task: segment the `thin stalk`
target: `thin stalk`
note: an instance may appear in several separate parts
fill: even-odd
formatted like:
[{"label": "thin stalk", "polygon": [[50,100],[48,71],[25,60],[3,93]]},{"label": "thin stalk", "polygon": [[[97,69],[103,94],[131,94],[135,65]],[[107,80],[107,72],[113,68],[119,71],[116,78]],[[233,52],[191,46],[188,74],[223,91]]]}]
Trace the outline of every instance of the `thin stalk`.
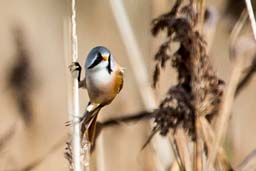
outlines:
[{"label": "thin stalk", "polygon": [[243,11],[240,16],[233,29],[232,30],[231,35],[230,33],[229,46],[229,51],[230,55],[228,55],[232,58],[236,57],[235,56],[233,48],[234,47],[239,34],[241,31],[248,17],[248,15],[246,11],[247,10],[243,10]]},{"label": "thin stalk", "polygon": [[123,42],[127,51],[129,58],[131,66],[134,72],[137,71],[134,74],[136,81],[140,90],[140,96],[142,97],[143,103],[145,107],[147,110],[151,110],[157,107],[157,104],[155,100],[154,94],[151,88],[149,83],[149,79],[145,63],[143,60],[143,56],[140,50],[134,34],[126,12],[124,7],[123,0],[110,0],[113,13],[116,21],[123,40]]},{"label": "thin stalk", "polygon": [[197,116],[195,125],[196,127],[196,134],[195,151],[194,166],[194,170],[197,171],[202,171],[203,169],[203,142],[202,137],[200,133],[200,116]]},{"label": "thin stalk", "polygon": [[253,29],[254,38],[256,41],[256,23],[254,14],[252,5],[251,0],[245,0],[245,1],[247,8],[249,16],[251,23],[252,31]]},{"label": "thin stalk", "polygon": [[[150,85],[149,77],[148,77],[146,65],[143,59],[143,56],[140,50],[134,34],[126,12],[124,7],[123,0],[110,0],[112,11],[116,21],[118,27],[129,58],[130,64],[133,70],[134,76],[136,80],[137,86],[139,89],[140,95],[146,110],[151,111],[157,107],[157,105],[153,91]],[[154,136],[156,137],[152,140],[153,148],[156,153],[157,157],[154,161],[155,161],[156,170],[160,171],[164,171],[170,164],[172,156],[170,154],[171,148],[167,139],[164,139],[159,136]],[[153,128],[153,123],[151,123],[151,127]]]},{"label": "thin stalk", "polygon": [[192,162],[189,149],[189,142],[187,138],[183,128],[181,127],[177,129],[174,135],[177,146],[177,150],[180,155],[180,159],[182,163],[182,166],[184,166],[184,170],[188,171],[192,171]]},{"label": "thin stalk", "polygon": [[[176,159],[172,162],[172,166],[173,165],[175,166],[171,167],[172,169],[170,169],[171,171],[182,170],[186,170],[183,167],[183,166],[180,155],[178,154],[180,154],[177,147],[176,139],[174,139],[174,136],[170,134],[169,133],[169,137],[171,148],[172,148],[173,154],[175,158]],[[175,167],[176,169],[172,168]]]},{"label": "thin stalk", "polygon": [[207,170],[211,170],[209,169],[212,168],[214,161],[215,163],[216,156],[220,146],[222,143],[224,135],[226,132],[227,127],[228,123],[228,119],[230,118],[231,112],[231,108],[233,103],[236,90],[238,84],[243,70],[243,61],[242,57],[238,57],[240,58],[237,58],[234,64],[229,83],[226,89],[221,106],[220,110],[219,117],[216,122],[217,123],[216,128],[216,137],[215,141],[212,146],[212,150],[210,154],[209,153],[209,158],[207,164]]},{"label": "thin stalk", "polygon": [[[202,171],[203,169],[203,142],[202,137],[200,133],[200,119],[201,115],[198,113],[196,115],[195,127],[196,135],[196,140],[194,146],[194,155],[193,170],[198,171]],[[197,13],[198,15],[198,19],[197,28],[202,35],[203,33],[204,20],[206,5],[206,0],[197,0],[196,2],[195,0]]]},{"label": "thin stalk", "polygon": [[[73,133],[72,137],[73,153],[73,159],[74,171],[81,171],[82,167],[81,168],[80,155],[81,146],[80,133],[80,124],[74,124],[73,127]],[[71,22],[72,30],[71,28],[72,34],[72,61],[75,62],[77,61],[78,57],[77,35],[76,28],[76,1],[74,0],[72,0],[72,11]],[[80,115],[79,110],[79,85],[78,80],[77,78],[73,78],[73,87],[72,91],[73,99],[73,112],[72,114],[74,123],[79,123],[79,119]]]},{"label": "thin stalk", "polygon": [[[201,117],[200,120],[200,132],[207,147],[208,153],[209,154],[211,153],[212,149],[212,145],[215,139],[215,132],[214,132],[212,127],[208,121],[207,121],[205,117]],[[216,164],[218,164],[218,166],[222,165],[222,168],[225,168],[225,170],[232,170],[232,166],[231,165],[223,148],[221,147],[220,147],[217,153],[218,162],[217,160]],[[220,168],[216,168],[217,170],[221,170]]]},{"label": "thin stalk", "polygon": [[243,12],[240,17],[231,33],[229,42],[230,50],[230,59],[234,59],[233,68],[230,79],[229,83],[226,88],[223,98],[219,113],[219,116],[216,121],[216,138],[209,153],[209,157],[207,161],[207,170],[209,170],[213,167],[218,151],[223,140],[224,134],[226,133],[227,125],[228,120],[231,114],[231,109],[234,99],[237,87],[240,81],[240,78],[242,74],[243,66],[243,58],[235,55],[235,43],[240,32],[241,32],[242,28],[244,25],[247,18],[247,16],[245,12]]},{"label": "thin stalk", "polygon": [[200,32],[202,32],[204,22],[205,10],[206,4],[206,0],[198,0],[197,3],[198,20],[198,27]]}]

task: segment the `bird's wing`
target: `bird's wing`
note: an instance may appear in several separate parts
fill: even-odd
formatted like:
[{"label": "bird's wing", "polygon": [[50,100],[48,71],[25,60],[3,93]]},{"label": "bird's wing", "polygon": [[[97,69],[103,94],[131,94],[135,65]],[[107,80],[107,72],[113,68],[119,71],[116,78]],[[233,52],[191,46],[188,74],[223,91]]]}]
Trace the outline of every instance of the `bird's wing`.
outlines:
[{"label": "bird's wing", "polygon": [[117,86],[118,90],[117,91],[118,93],[122,90],[124,81],[123,78],[123,73],[124,73],[122,69],[120,69],[117,73],[117,79],[118,85]]}]

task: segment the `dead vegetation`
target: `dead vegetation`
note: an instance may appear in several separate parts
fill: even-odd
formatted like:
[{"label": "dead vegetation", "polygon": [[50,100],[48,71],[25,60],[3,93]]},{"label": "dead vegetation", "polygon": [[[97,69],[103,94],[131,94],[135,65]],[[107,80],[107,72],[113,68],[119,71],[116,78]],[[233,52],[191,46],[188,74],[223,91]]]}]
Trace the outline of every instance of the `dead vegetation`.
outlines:
[{"label": "dead vegetation", "polygon": [[[128,116],[117,118],[113,118],[97,124],[97,129],[96,138],[105,128],[119,125],[119,123],[126,122],[135,122],[143,120],[154,120],[155,127],[153,128],[152,133],[144,147],[148,144],[155,134],[159,133],[163,136],[167,136],[173,149],[175,159],[171,164],[170,170],[223,170],[227,171],[232,170],[243,170],[247,165],[255,156],[255,150],[247,156],[243,162],[237,167],[232,165],[227,157],[227,153],[222,146],[231,114],[232,105],[235,98],[248,84],[252,78],[256,70],[255,40],[249,41],[251,37],[247,37],[246,42],[250,44],[243,49],[237,48],[245,45],[243,41],[239,43],[238,38],[245,23],[242,17],[237,22],[238,27],[233,27],[236,34],[231,35],[230,48],[230,57],[233,67],[230,78],[226,84],[216,73],[210,61],[207,50],[208,42],[205,41],[202,31],[205,9],[204,0],[199,1],[191,0],[187,3],[182,0],[176,0],[170,11],[156,18],[152,22],[152,32],[153,36],[157,36],[161,32],[166,33],[166,41],[161,44],[154,57],[155,63],[155,67],[153,75],[153,86],[156,87],[162,71],[165,67],[173,67],[177,73],[177,84],[171,85],[164,98],[159,105],[153,112],[149,111],[145,111]],[[28,123],[32,121],[32,112],[28,88],[33,87],[33,78],[27,53],[21,45],[20,38],[17,37],[17,45],[20,56],[9,77],[8,84],[16,95],[18,108],[21,112],[25,122]],[[67,138],[63,137],[45,155],[20,169],[13,170],[32,170],[44,160],[48,156],[61,146]],[[70,169],[73,169],[72,156],[72,147],[68,141],[65,155],[70,165]],[[4,139],[10,139],[16,130],[12,129],[0,139],[0,149],[4,144]],[[178,44],[178,49],[173,48],[173,43]],[[244,62],[249,58],[249,64]]]},{"label": "dead vegetation", "polygon": [[[188,140],[185,144],[187,146],[191,143],[195,143],[194,150],[195,155],[190,152],[189,156],[196,156],[194,160],[193,166],[195,170],[203,170],[203,156],[207,154],[203,151],[209,151],[209,146],[206,146],[206,140],[204,140],[200,130],[202,128],[200,120],[204,117],[210,123],[213,118],[217,115],[222,96],[224,83],[221,79],[217,77],[210,63],[208,54],[206,52],[206,48],[207,44],[202,36],[202,33],[197,28],[202,23],[198,23],[200,13],[193,8],[193,4],[197,3],[193,1],[186,5],[179,0],[177,0],[171,11],[153,20],[153,25],[152,32],[154,36],[162,30],[166,31],[168,39],[168,41],[162,44],[159,50],[155,56],[156,64],[154,76],[154,86],[158,79],[160,66],[163,68],[169,59],[171,62],[171,66],[176,69],[178,76],[178,84],[171,87],[167,94],[165,99],[161,102],[155,119],[156,125],[155,129],[158,129],[162,135],[166,135],[170,128],[174,130],[173,135],[177,129],[184,129],[182,133],[188,133],[182,136],[189,136],[192,142]],[[191,170],[192,166],[184,163],[193,163],[189,160],[193,157],[187,157],[180,153],[183,151],[184,146],[178,144],[176,138],[177,138],[183,135],[174,136],[174,142],[178,156],[177,161],[181,161],[182,167],[185,170]],[[179,42],[179,49],[172,54],[170,52],[172,42]]]},{"label": "dead vegetation", "polygon": [[[221,146],[223,142],[223,137],[226,132],[236,88],[239,90],[241,85],[246,84],[246,80],[254,72],[252,68],[256,69],[253,61],[250,66],[247,73],[241,81],[240,77],[244,66],[242,57],[236,56],[231,77],[225,90],[224,97],[223,95],[224,81],[218,78],[211,65],[206,48],[207,44],[202,35],[200,23],[200,15],[204,14],[202,7],[205,1],[191,1],[187,4],[181,0],[177,0],[170,12],[164,14],[153,20],[152,34],[155,36],[161,31],[165,31],[167,36],[167,41],[162,44],[155,56],[156,62],[154,76],[154,87],[158,81],[161,68],[165,67],[167,61],[171,61],[171,66],[178,72],[177,85],[171,86],[165,98],[161,103],[156,113],[155,120],[156,125],[153,132],[159,131],[161,135],[174,137],[170,141],[175,146],[176,161],[179,163],[182,170],[208,170],[234,170],[227,158]],[[178,50],[172,53],[172,43],[178,42],[179,46]],[[194,144],[193,149],[189,148],[189,144]],[[185,142],[180,141],[181,137]],[[194,10],[194,6],[199,7]],[[216,128],[217,132],[212,131]],[[207,160],[203,161],[206,156]],[[191,138],[183,138],[187,136]]]},{"label": "dead vegetation", "polygon": [[[255,69],[255,58],[251,63],[242,78],[242,72],[245,67],[241,58],[236,55],[231,77],[226,86],[223,80],[218,77],[211,64],[207,50],[207,43],[203,35],[202,30],[205,19],[209,18],[210,13],[205,13],[205,0],[197,1],[191,0],[187,3],[181,0],[176,0],[170,11],[156,18],[152,22],[152,33],[155,37],[161,32],[166,32],[166,41],[161,44],[154,58],[156,63],[153,75],[153,86],[156,87],[162,70],[166,67],[171,67],[175,69],[177,73],[177,85],[171,85],[165,97],[161,102],[158,108],[151,112],[144,112],[133,116],[118,118],[114,118],[104,123],[97,123],[98,131],[97,135],[107,126],[113,126],[121,122],[128,122],[154,118],[155,125],[150,136],[143,147],[144,149],[156,133],[169,137],[170,143],[173,148],[173,153],[176,159],[171,165],[171,170],[226,170],[228,171],[236,169],[230,162],[225,151],[222,147],[223,137],[225,135],[229,119],[234,98],[248,82],[254,73]],[[231,49],[233,50],[236,43],[236,39],[241,30],[237,30],[245,24],[238,21],[238,22],[239,27],[234,27],[235,36],[231,34]],[[176,51],[172,46],[173,42],[179,45]],[[70,154],[69,161],[71,161]]]}]

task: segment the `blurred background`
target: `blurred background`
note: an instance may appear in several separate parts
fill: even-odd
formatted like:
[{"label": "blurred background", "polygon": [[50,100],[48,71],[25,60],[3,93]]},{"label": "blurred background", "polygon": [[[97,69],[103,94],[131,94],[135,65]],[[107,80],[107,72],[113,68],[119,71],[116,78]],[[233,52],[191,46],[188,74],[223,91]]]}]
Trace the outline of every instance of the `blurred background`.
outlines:
[{"label": "blurred background", "polygon": [[[1,93],[0,100],[0,171],[13,170],[19,170],[31,162],[42,161],[33,170],[41,171],[68,170],[70,166],[64,156],[65,143],[69,128],[64,126],[65,121],[69,120],[68,111],[68,101],[70,90],[69,82],[70,78],[68,67],[71,61],[70,53],[68,20],[71,14],[71,1],[65,0],[11,0],[7,1],[1,0],[0,5],[0,19],[1,23],[0,30],[0,89]],[[88,52],[91,48],[98,45],[103,45],[109,48],[119,63],[126,68],[124,88],[111,105],[107,106],[101,112],[99,120],[103,121],[109,118],[137,113],[145,109],[141,99],[134,75],[139,74],[132,70],[131,64],[108,0],[77,0],[77,21],[79,61],[82,65]],[[101,145],[104,153],[105,171],[133,171],[150,170],[150,162],[147,158],[148,153],[146,148],[142,153],[141,148],[150,133],[150,128],[148,122],[144,121],[134,124],[122,124],[117,127],[104,129],[101,134],[103,140]],[[244,157],[256,147],[255,125],[256,115],[256,93],[255,89],[256,79],[255,76],[246,89],[236,98],[226,143],[233,166],[239,164]],[[159,45],[165,39],[163,34],[154,39],[150,32],[152,19],[167,11],[171,8],[172,0],[123,0],[137,42],[147,68],[150,79],[153,71],[153,57]],[[220,78],[228,80],[231,69],[231,65],[228,55],[228,41],[230,32],[240,14],[243,4],[229,2],[225,0],[207,0],[207,6],[214,9],[218,17],[216,28],[210,50],[211,61]],[[163,98],[170,85],[175,83],[176,75],[174,71],[166,69],[160,79],[160,83],[155,91],[157,103]],[[84,110],[88,101],[86,90],[80,90],[80,111]]]}]

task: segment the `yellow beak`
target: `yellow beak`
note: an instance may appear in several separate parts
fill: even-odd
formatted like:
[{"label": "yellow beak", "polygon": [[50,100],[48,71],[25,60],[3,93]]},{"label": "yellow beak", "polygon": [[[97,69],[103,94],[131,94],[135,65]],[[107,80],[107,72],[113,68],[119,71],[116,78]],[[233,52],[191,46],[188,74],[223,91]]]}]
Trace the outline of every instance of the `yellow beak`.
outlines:
[{"label": "yellow beak", "polygon": [[102,56],[103,60],[106,61],[108,60],[108,56]]}]

